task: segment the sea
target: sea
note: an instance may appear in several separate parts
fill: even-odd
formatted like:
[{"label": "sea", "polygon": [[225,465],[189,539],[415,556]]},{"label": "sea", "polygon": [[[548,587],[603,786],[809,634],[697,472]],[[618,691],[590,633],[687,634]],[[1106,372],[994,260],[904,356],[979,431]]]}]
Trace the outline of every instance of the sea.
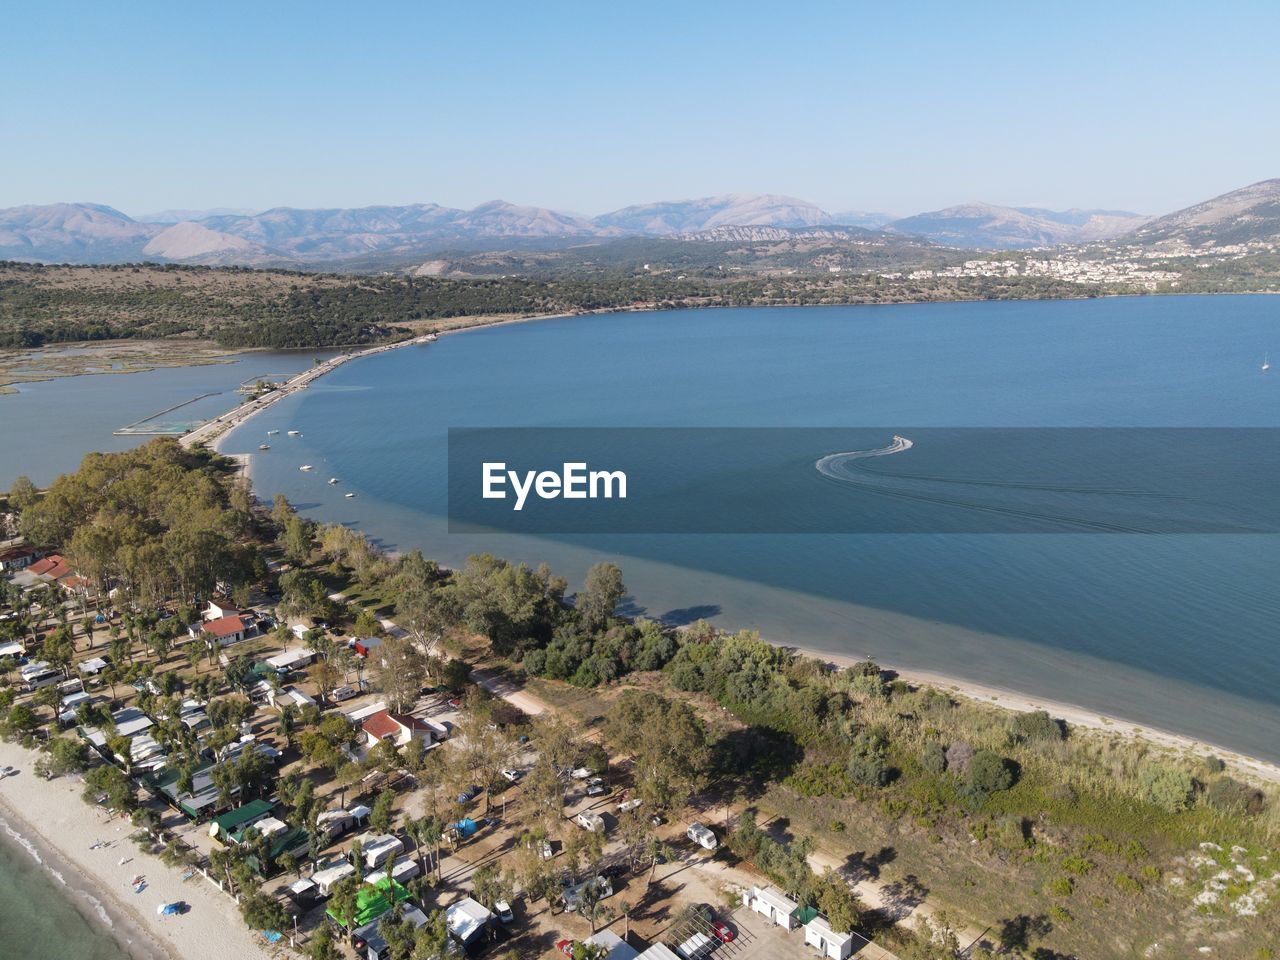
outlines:
[{"label": "sea", "polygon": [[[24,960],[131,960],[132,954],[116,939],[124,932],[115,930],[116,923],[92,892],[82,887],[74,870],[56,861],[50,851],[36,846],[32,839],[23,834],[21,826],[11,822],[0,812],[0,939],[3,943],[0,956]],[[138,957],[151,955],[144,950]]]},{"label": "sea", "polygon": [[307,370],[314,362],[335,356],[338,350],[317,351],[252,351],[229,355],[224,362],[195,366],[163,368],[128,374],[92,374],[15,384],[16,393],[0,394],[0,489],[7,489],[18,475],[25,475],[38,485],[46,485],[61,473],[75,470],[87,452],[125,450],[154,438],[146,434],[115,435],[113,431],[145,419],[152,428],[178,431],[229,411],[245,399],[235,391],[242,382],[277,376],[285,378]]},{"label": "sea", "polygon": [[[225,451],[252,454],[254,486],[263,498],[282,492],[309,517],[351,525],[390,550],[413,549],[455,567],[478,551],[552,568],[578,587],[592,563],[608,558],[620,564],[628,591],[624,611],[681,624],[703,617],[727,628],[750,628],[782,644],[942,674],[1084,707],[1134,724],[1182,733],[1265,759],[1280,760],[1280,537],[1272,533],[973,533],[923,530],[905,533],[503,533],[449,532],[448,430],[461,427],[878,428],[884,441],[909,428],[1271,428],[1280,426],[1280,378],[1260,369],[1265,352],[1280,353],[1280,300],[1263,296],[1184,296],[1039,301],[687,310],[563,318],[478,329],[354,361],[250,421],[227,439]],[[670,486],[706,484],[711,470],[735,503],[749,497],[752,475],[682,450],[650,465]],[[958,443],[949,469],[965,470],[966,449]],[[268,453],[256,453],[269,430],[281,431]]]}]

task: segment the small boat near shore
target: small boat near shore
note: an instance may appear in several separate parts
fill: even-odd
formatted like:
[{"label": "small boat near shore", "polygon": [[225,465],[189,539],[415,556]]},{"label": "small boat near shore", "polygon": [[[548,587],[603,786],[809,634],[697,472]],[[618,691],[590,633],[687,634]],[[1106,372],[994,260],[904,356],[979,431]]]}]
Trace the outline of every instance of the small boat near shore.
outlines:
[{"label": "small boat near shore", "polygon": [[300,432],[296,430],[289,430],[286,434],[290,437],[299,437],[303,435]]},{"label": "small boat near shore", "polygon": [[339,483],[338,478],[332,477],[328,479],[327,483],[331,485],[335,485]]},{"label": "small boat near shore", "polygon": [[277,429],[272,429],[267,431],[268,436],[278,435],[280,431]]},{"label": "small boat near shore", "polygon": [[353,498],[357,495],[353,492],[349,492],[344,494],[344,497],[349,499]]},{"label": "small boat near shore", "polygon": [[300,471],[304,471],[305,472],[310,471],[314,469],[312,465],[308,464],[304,464],[299,467]]},{"label": "small boat near shore", "polygon": [[270,450],[270,444],[264,443],[259,445],[258,449],[261,451],[265,451]]}]

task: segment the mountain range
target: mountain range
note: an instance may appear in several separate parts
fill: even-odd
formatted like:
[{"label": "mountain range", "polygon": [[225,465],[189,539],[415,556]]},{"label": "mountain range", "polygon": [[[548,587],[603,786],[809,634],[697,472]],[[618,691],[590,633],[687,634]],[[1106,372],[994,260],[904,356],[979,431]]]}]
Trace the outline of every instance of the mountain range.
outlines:
[{"label": "mountain range", "polygon": [[636,237],[753,242],[774,239],[788,231],[839,229],[848,235],[917,238],[945,247],[994,250],[1090,243],[1123,238],[1134,243],[1232,243],[1280,237],[1280,180],[1267,180],[1157,219],[1120,211],[1071,209],[1067,211],[968,204],[897,219],[865,211],[831,214],[813,204],[787,196],[738,194],[631,206],[592,218],[495,200],[466,211],[433,204],[321,209],[276,208],[257,213],[238,211],[168,211],[136,219],[108,206],[90,203],[63,203],[0,209],[0,258],[42,262],[107,263],[147,259],[191,263],[295,266],[340,266],[344,263],[402,262],[434,251],[563,247]]},{"label": "mountain range", "polygon": [[1066,243],[1085,243],[1111,239],[1134,230],[1152,218],[1121,211],[1071,209],[1060,212],[1038,208],[1015,208],[977,203],[956,206],[891,222],[886,228],[892,231],[922,236],[942,245],[971,248],[1016,249],[1050,246]]}]

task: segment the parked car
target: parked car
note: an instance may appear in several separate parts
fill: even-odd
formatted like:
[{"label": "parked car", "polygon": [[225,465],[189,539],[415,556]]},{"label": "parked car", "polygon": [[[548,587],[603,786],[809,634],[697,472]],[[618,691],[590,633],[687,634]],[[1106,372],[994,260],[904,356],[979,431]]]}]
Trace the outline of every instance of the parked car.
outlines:
[{"label": "parked car", "polygon": [[509,783],[516,783],[520,777],[519,771],[509,768],[501,769],[501,774]]},{"label": "parked car", "polygon": [[544,839],[537,843],[537,847],[539,856],[542,860],[551,860],[554,856],[553,846],[549,840]]},{"label": "parked car", "polygon": [[694,821],[688,828],[686,834],[688,838],[706,850],[715,850],[719,844],[715,835],[708,827]]},{"label": "parked car", "polygon": [[506,924],[512,923],[514,919],[514,915],[511,907],[508,901],[504,900],[494,902],[493,911],[501,923]]},{"label": "parked car", "polygon": [[584,767],[579,767],[572,770],[570,773],[571,779],[585,780],[591,777],[591,771]]},{"label": "parked car", "polygon": [[617,879],[625,877],[628,871],[627,866],[625,862],[618,862],[604,867],[600,871],[601,875],[610,879]]},{"label": "parked car", "polygon": [[665,823],[665,820],[661,814],[655,813],[650,819],[651,826],[660,826]]},{"label": "parked car", "polygon": [[602,796],[609,792],[609,788],[602,778],[593,778],[587,782],[586,794],[590,797]]},{"label": "parked car", "polygon": [[450,706],[456,709],[461,707],[462,703],[461,699],[457,697],[452,697],[448,702]]},{"label": "parked car", "polygon": [[736,937],[735,931],[722,921],[717,920],[711,923],[712,934],[723,943],[731,943]]}]

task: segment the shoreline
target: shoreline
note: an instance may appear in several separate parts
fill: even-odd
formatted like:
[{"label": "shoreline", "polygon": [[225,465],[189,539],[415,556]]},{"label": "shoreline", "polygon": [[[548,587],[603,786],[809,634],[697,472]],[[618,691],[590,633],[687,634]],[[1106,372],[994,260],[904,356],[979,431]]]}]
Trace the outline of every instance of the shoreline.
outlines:
[{"label": "shoreline", "polygon": [[93,928],[103,930],[125,955],[133,960],[182,960],[154,939],[120,899],[102,888],[94,887],[92,892],[68,880],[66,875],[83,876],[83,871],[73,866],[68,858],[0,796],[0,843],[12,846],[14,856],[29,856],[50,880],[62,887],[65,901]]},{"label": "shoreline", "polygon": [[[262,960],[272,954],[244,924],[234,901],[197,874],[183,882],[179,868],[166,867],[155,855],[141,852],[129,837],[135,830],[126,818],[108,816],[104,810],[83,803],[80,777],[63,777],[45,782],[32,772],[37,754],[16,744],[0,741],[0,762],[20,768],[20,774],[0,780],[0,819],[8,822],[18,844],[40,859],[43,868],[65,887],[68,902],[84,916],[81,900],[94,909],[90,921],[104,928],[132,960]],[[191,908],[182,915],[163,917],[154,912],[161,902],[184,900]],[[147,887],[139,894],[130,893],[129,879],[139,873],[147,878]],[[39,811],[39,818],[26,811]]]},{"label": "shoreline", "polygon": [[178,440],[186,448],[202,443],[215,453],[235,459],[240,464],[239,472],[248,479],[252,473],[252,454],[224,455],[221,448],[228,435],[281,398],[306,389],[311,383],[350,361],[409,346],[428,344],[444,336],[514,324],[616,312],[652,312],[655,308],[646,308],[628,311],[607,310],[495,318],[491,320],[431,332],[393,343],[378,345],[332,358],[292,378],[280,388],[261,398],[250,401],[182,435]]}]

